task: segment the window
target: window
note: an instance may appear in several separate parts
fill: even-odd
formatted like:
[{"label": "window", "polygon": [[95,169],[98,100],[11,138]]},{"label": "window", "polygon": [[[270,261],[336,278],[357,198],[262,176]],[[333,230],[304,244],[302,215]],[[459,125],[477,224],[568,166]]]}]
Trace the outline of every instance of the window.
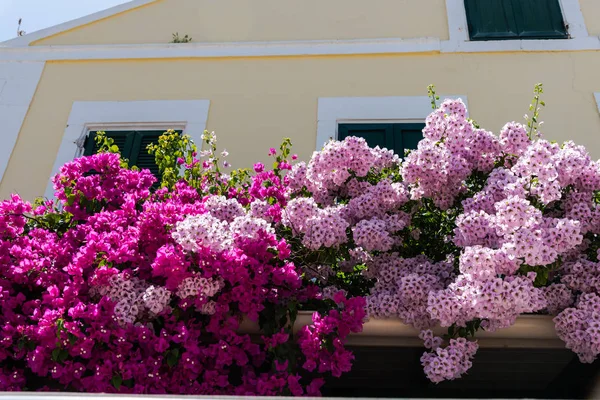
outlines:
[{"label": "window", "polygon": [[[144,100],[140,101],[74,101],[58,152],[55,159],[50,178],[56,175],[64,164],[84,154],[90,133],[99,131],[114,132],[138,132],[140,137],[153,131],[161,135],[168,128],[190,136],[195,143],[202,144],[202,135],[206,127],[210,102],[209,100]],[[53,181],[49,178],[44,197],[50,199],[54,197]],[[138,157],[145,157],[146,153],[139,152],[141,145],[137,150],[135,162],[139,165],[145,161]],[[135,158],[130,154],[131,160]]]},{"label": "window", "polygon": [[465,0],[465,7],[470,37],[473,41],[482,40],[541,39],[564,39],[568,37],[560,6],[559,0]]},{"label": "window", "polygon": [[338,128],[338,138],[341,140],[349,136],[363,137],[371,147],[377,146],[392,150],[400,156],[404,156],[404,151],[408,149],[416,149],[419,141],[423,138],[422,131],[426,124],[422,123],[377,123],[371,124],[350,123],[346,124],[340,124]]},{"label": "window", "polygon": [[[134,165],[141,169],[149,169],[159,179],[159,169],[155,162],[155,156],[148,153],[147,148],[149,144],[155,143],[165,130],[157,131],[106,131],[106,137],[114,139],[114,144],[118,146],[122,156],[128,159],[131,166]],[[88,156],[96,153],[99,148],[95,140],[96,132],[90,132],[86,138],[85,142],[83,155]],[[183,131],[175,131],[181,134]]]}]

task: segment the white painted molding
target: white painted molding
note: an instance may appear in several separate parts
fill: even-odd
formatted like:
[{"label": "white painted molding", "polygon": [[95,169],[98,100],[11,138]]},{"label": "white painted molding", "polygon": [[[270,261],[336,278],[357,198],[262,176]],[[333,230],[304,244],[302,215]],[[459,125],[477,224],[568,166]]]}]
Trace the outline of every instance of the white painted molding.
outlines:
[{"label": "white painted molding", "polygon": [[600,112],[600,92],[598,92],[594,93],[594,94],[596,102],[599,112]]},{"label": "white painted molding", "polygon": [[28,46],[33,42],[45,38],[91,23],[104,19],[123,12],[131,10],[156,1],[158,0],[134,0],[126,3],[73,20],[19,37],[6,41],[0,42],[0,46]]},{"label": "white painted molding", "polygon": [[412,53],[500,52],[596,51],[600,50],[600,39],[597,35],[573,39],[555,40],[520,40],[463,42],[441,41],[437,38],[403,39],[363,39],[341,40],[243,42],[209,43],[162,44],[109,45],[60,46],[0,47],[0,61],[40,61],[146,59],[241,57],[294,56],[393,54]]},{"label": "white painted molding", "polygon": [[571,38],[575,39],[584,38],[589,36],[580,4],[579,0],[560,0],[561,10],[562,8],[564,22],[568,27],[568,32]]},{"label": "white painted molding", "polygon": [[464,4],[464,0],[446,0],[446,9],[448,18],[449,34],[449,42],[454,43],[459,43],[469,41],[469,33],[465,7]]},{"label": "white painted molding", "polygon": [[479,41],[470,41],[464,0],[446,0],[449,30],[449,40],[441,42],[441,52],[491,52],[514,51],[572,51],[595,50],[600,49],[600,39],[596,36],[590,37],[586,27],[579,0],[559,0],[565,24],[568,26],[569,39],[543,40],[501,40]]},{"label": "white painted molding", "polygon": [[[318,99],[318,114],[316,148],[320,150],[326,142],[337,137],[338,133],[338,124],[346,122],[387,122],[391,121],[402,122],[423,122],[428,115],[432,112],[430,99],[426,96],[391,96],[389,97],[324,97]],[[468,108],[467,95],[440,95],[440,102],[447,98],[461,98]]]},{"label": "white painted molding", "polygon": [[[83,149],[83,140],[89,131],[129,129],[136,130],[173,129],[182,129],[184,134],[190,135],[194,142],[200,144],[202,143],[202,135],[206,127],[210,103],[210,100],[166,100],[162,101],[82,101],[74,102],[58,153],[56,157],[50,178],[57,174],[61,166],[77,157],[82,155]],[[45,198],[53,198],[54,194],[53,184],[49,180],[45,194]]]},{"label": "white painted molding", "polygon": [[600,38],[596,36],[590,36],[574,39],[536,40],[513,40],[491,41],[473,41],[459,42],[445,41],[441,42],[441,53],[461,53],[484,52],[518,52],[522,51],[529,52],[551,52],[574,51],[596,51],[600,50]]},{"label": "white painted molding", "polygon": [[44,68],[45,62],[0,62],[0,137],[1,141],[0,150],[0,181],[1,181],[8,165],[13,150],[23,123],[36,90]]},{"label": "white painted molding", "polygon": [[297,41],[241,42],[211,43],[155,44],[107,45],[13,47],[0,48],[0,60],[71,60],[94,59],[138,59],[161,58],[202,57],[241,57],[323,55],[412,53],[417,52],[440,52],[440,40],[436,38],[406,39],[385,39],[322,40]]}]

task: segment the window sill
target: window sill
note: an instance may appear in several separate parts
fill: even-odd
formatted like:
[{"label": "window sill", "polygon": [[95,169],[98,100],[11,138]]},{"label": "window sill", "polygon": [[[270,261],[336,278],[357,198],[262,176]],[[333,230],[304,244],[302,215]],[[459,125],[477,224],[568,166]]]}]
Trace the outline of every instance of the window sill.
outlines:
[{"label": "window sill", "polygon": [[[565,348],[565,344],[557,337],[551,316],[541,315],[524,315],[519,317],[513,326],[493,332],[480,331],[475,335],[481,348],[543,348],[552,349]],[[364,324],[362,332],[350,335],[346,344],[353,346],[378,347],[423,347],[423,342],[418,338],[419,330],[403,323],[397,318],[389,319],[371,319]],[[303,327],[312,323],[312,313],[308,311],[299,312],[293,331],[296,332]],[[258,324],[249,320],[243,320],[240,326],[240,333],[246,333],[257,336],[260,332]],[[444,328],[434,328],[434,334],[442,335],[448,331]]]},{"label": "window sill", "polygon": [[570,51],[593,50],[600,50],[600,38],[596,36],[590,36],[570,39],[562,39],[530,40],[526,39],[516,40],[458,41],[445,41],[441,42],[441,52],[496,52],[519,51]]}]

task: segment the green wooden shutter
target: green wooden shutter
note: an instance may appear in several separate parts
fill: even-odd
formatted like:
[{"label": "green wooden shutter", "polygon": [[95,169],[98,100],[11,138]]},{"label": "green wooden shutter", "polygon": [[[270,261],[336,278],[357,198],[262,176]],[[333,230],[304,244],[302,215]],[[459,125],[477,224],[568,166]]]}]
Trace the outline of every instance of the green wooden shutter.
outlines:
[{"label": "green wooden shutter", "polygon": [[340,124],[338,128],[338,138],[341,140],[349,136],[355,136],[364,138],[370,147],[374,147],[378,146],[384,148],[393,149],[394,147],[393,124]]},{"label": "green wooden shutter", "polygon": [[567,34],[560,6],[558,0],[512,0],[515,11],[516,23],[518,27],[521,38],[526,39],[566,38]]},{"label": "green wooden shutter", "polygon": [[155,162],[155,156],[149,154],[147,149],[148,145],[157,142],[159,137],[165,132],[163,131],[138,131],[136,134],[132,148],[133,150],[130,157],[130,165],[134,165],[141,169],[149,169],[158,179],[159,175],[159,169]]},{"label": "green wooden shutter", "polygon": [[404,156],[404,149],[416,149],[419,141],[423,138],[422,131],[425,125],[424,123],[374,124],[361,124],[353,123],[351,124],[340,124],[338,127],[338,139],[341,140],[349,136],[363,137],[371,147],[377,146],[392,150],[400,156]]},{"label": "green wooden shutter", "polygon": [[423,135],[422,131],[426,124],[420,123],[414,123],[410,124],[394,124],[394,135],[399,139],[396,139],[397,142],[401,141],[401,145],[394,149],[397,154],[404,156],[406,150],[412,150],[417,149],[419,141],[423,139]]},{"label": "green wooden shutter", "polygon": [[471,40],[499,40],[522,39],[562,39],[568,37],[561,10],[559,0],[465,0],[465,7]]},{"label": "green wooden shutter", "polygon": [[[148,153],[147,146],[152,143],[156,143],[158,139],[165,131],[162,130],[158,131],[110,131],[106,132],[106,136],[114,140],[114,144],[118,146],[121,153],[122,157],[127,158],[130,166],[136,166],[141,169],[149,169],[156,177],[160,179],[159,173],[159,169],[155,162],[155,156]],[[96,153],[99,148],[95,142],[96,132],[90,132],[84,144],[84,156],[88,156]],[[182,134],[182,131],[176,131],[177,133]]]},{"label": "green wooden shutter", "polygon": [[465,0],[465,7],[470,35],[471,40],[486,40],[515,39],[519,39],[519,33],[514,14],[514,10],[512,6],[512,0]]},{"label": "green wooden shutter", "polygon": [[[131,153],[135,135],[135,132],[129,131],[111,131],[106,133],[106,137],[114,139],[114,144],[117,145],[123,157],[128,158]],[[84,146],[84,151],[83,155],[86,156],[96,154],[99,148],[95,140],[96,136],[96,132],[90,132],[87,137]]]}]

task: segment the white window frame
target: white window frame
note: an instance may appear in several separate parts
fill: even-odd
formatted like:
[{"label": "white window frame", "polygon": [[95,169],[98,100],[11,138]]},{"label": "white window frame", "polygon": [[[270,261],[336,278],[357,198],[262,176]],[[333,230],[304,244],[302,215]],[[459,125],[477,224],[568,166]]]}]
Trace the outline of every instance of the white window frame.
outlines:
[{"label": "white window frame", "polygon": [[[340,123],[405,123],[424,122],[426,118],[432,111],[430,98],[426,96],[390,96],[386,97],[324,97],[318,99],[318,115],[316,149],[320,150],[329,140],[338,138],[338,128]],[[468,108],[467,95],[440,95],[440,102],[447,98],[461,98]]]},{"label": "white window frame", "polygon": [[446,5],[448,17],[449,35],[449,40],[442,43],[442,51],[457,52],[511,51],[522,50],[537,51],[584,50],[590,48],[598,47],[598,37],[590,37],[584,19],[579,0],[559,0],[564,21],[568,28],[569,39],[535,40],[502,40],[474,41],[470,40],[464,0],[446,0]]},{"label": "white window frame", "polygon": [[[183,130],[183,133],[189,135],[195,143],[201,146],[203,134],[206,128],[210,104],[210,100],[160,100],[156,101],[78,101],[73,104],[59,150],[56,157],[50,178],[56,175],[59,171],[61,166],[83,154],[85,139],[90,131],[113,130],[151,130],[170,129]],[[50,199],[54,197],[53,183],[49,180],[45,193],[45,197]]]}]

